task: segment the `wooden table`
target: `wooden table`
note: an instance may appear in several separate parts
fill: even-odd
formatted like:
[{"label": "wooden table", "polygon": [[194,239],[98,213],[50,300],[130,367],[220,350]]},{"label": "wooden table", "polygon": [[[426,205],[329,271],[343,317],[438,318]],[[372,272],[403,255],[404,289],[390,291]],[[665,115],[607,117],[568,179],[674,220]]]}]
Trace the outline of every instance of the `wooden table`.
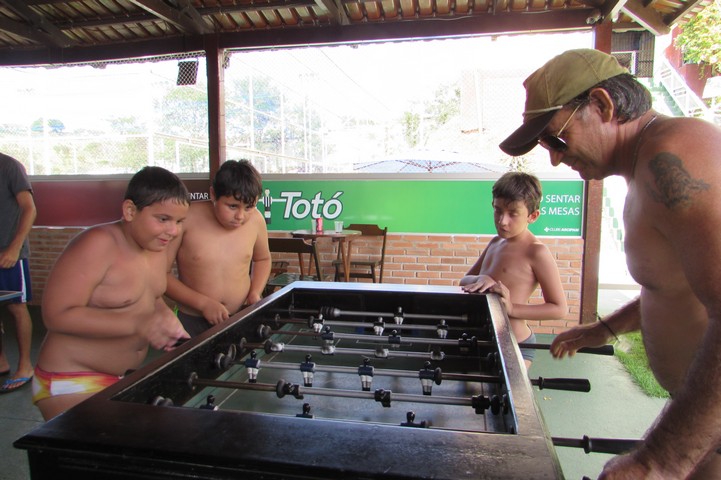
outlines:
[{"label": "wooden table", "polygon": [[300,230],[292,231],[291,235],[295,238],[309,239],[314,242],[319,238],[329,238],[338,243],[338,249],[337,258],[342,261],[344,268],[344,273],[345,281],[348,282],[350,278],[351,250],[351,245],[353,237],[361,235],[362,232],[358,230],[349,230],[345,229],[340,232],[331,229],[318,232],[313,232],[310,230]]}]

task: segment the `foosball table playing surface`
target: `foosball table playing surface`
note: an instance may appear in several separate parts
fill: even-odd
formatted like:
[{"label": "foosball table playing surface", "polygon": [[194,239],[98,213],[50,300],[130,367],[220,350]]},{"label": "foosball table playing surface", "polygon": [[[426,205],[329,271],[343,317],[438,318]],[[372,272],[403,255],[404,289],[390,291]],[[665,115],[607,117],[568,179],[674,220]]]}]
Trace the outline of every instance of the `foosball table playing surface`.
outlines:
[{"label": "foosball table playing surface", "polygon": [[62,472],[70,478],[347,479],[402,478],[455,479],[504,478],[563,478],[562,472],[506,316],[496,295],[468,294],[455,287],[317,282],[295,282],[188,342],[148,363],[112,386],[19,439],[14,445],[28,451],[32,479],[57,478]]}]

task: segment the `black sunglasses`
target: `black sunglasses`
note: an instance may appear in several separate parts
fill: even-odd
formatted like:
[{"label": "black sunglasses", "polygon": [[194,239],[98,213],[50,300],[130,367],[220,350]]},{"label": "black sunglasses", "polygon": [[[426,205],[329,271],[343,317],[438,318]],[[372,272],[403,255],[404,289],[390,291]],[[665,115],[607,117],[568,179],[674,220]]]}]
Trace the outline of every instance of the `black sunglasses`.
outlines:
[{"label": "black sunglasses", "polygon": [[569,124],[571,120],[582,104],[578,104],[556,135],[542,135],[537,142],[546,149],[562,153],[568,150],[568,144],[560,136]]}]

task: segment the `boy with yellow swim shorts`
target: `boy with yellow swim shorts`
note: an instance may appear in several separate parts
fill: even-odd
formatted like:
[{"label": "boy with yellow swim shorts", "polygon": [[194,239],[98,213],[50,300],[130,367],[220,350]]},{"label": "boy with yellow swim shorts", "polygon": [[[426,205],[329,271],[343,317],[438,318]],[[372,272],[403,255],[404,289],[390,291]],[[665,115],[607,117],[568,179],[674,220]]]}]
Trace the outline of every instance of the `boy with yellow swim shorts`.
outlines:
[{"label": "boy with yellow swim shorts", "polygon": [[176,175],[159,167],[145,167],[131,178],[122,203],[121,220],[88,228],[70,242],[58,259],[49,276],[42,300],[42,314],[47,333],[40,350],[33,382],[33,400],[45,419],[49,420],[118,380],[129,370],[138,368],[145,358],[149,347],[171,350],[178,340],[189,336],[162,297],[166,288],[166,247],[180,232],[189,207],[188,191]]}]

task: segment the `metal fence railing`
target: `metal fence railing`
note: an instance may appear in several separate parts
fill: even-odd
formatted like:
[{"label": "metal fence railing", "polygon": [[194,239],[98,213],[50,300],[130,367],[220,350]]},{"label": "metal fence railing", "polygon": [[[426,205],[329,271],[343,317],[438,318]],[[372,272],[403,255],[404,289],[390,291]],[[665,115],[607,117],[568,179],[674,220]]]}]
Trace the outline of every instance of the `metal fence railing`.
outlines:
[{"label": "metal fence railing", "polygon": [[708,108],[704,101],[693,92],[679,73],[673,67],[666,58],[662,57],[657,63],[658,67],[656,78],[661,85],[669,94],[685,116],[692,117],[702,118],[712,122],[717,121],[712,110]]}]

